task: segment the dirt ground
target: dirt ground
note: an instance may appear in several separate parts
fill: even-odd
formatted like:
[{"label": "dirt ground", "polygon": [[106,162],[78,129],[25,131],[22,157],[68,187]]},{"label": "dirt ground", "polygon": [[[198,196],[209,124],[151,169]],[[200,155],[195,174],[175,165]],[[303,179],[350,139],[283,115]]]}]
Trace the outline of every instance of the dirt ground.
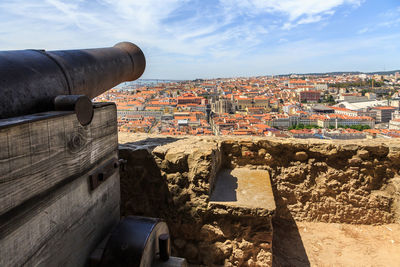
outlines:
[{"label": "dirt ground", "polygon": [[357,225],[326,223],[319,223],[301,222],[293,223],[285,221],[274,221],[274,234],[273,249],[274,259],[273,266],[383,266],[400,266],[400,224],[392,224],[376,226],[366,225]]}]

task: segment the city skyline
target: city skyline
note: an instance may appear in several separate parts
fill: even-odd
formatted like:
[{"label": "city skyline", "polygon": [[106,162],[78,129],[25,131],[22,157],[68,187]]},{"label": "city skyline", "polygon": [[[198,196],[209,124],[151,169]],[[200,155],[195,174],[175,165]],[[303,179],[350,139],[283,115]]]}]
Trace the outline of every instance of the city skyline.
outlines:
[{"label": "city skyline", "polygon": [[212,1],[197,1],[183,0],[113,1],[109,0],[91,1],[74,0],[70,1],[49,0],[38,3],[28,0],[6,1],[0,2],[0,50],[8,50],[32,48],[41,48],[51,50],[111,46],[120,41],[131,41],[139,45],[145,53],[148,64],[143,78],[162,79],[187,79],[268,75],[295,73],[346,71],[360,71],[364,72],[399,69],[400,49],[400,5],[397,1],[349,0],[336,0],[324,1],[312,0],[296,1],[292,0],[272,1],[249,0],[245,1],[228,0]]}]

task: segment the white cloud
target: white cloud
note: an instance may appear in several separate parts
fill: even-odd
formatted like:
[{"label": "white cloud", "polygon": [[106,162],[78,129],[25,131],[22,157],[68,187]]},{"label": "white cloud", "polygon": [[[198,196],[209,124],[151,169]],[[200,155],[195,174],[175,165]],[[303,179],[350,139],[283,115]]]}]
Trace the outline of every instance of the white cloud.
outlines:
[{"label": "white cloud", "polygon": [[[375,71],[381,69],[387,50],[394,56],[385,61],[387,68],[398,69],[398,60],[399,50],[396,42],[400,37],[399,33],[388,36],[371,38],[363,38],[363,36],[358,36],[354,39],[350,39],[346,38],[322,41],[317,41],[313,39],[309,39],[293,42],[284,42],[274,49],[269,49],[258,54],[249,56],[245,61],[243,57],[232,58],[230,57],[224,57],[220,58],[216,61],[196,61],[196,64],[187,65],[177,61],[173,69],[165,70],[165,74],[164,78],[168,78],[172,77],[177,78],[188,79],[201,77],[206,78],[228,77],[239,76],[254,76],[272,74],[343,71],[359,70],[360,71]],[[175,69],[187,69],[188,76],[177,76]],[[376,51],[377,46],[382,49]]]},{"label": "white cloud", "polygon": [[369,29],[371,28],[366,27],[362,28],[362,29],[358,31],[358,34],[363,34],[371,30]]},{"label": "white cloud", "polygon": [[383,12],[377,15],[377,19],[373,20],[366,26],[360,29],[357,33],[360,34],[376,32],[382,31],[382,30],[394,28],[399,26],[400,24],[400,7],[396,7],[398,8],[393,8],[385,12]]},{"label": "white cloud", "polygon": [[314,16],[306,17],[301,19],[296,23],[299,24],[303,24],[314,23],[319,21],[323,18],[322,17],[321,15],[316,15]]},{"label": "white cloud", "polygon": [[220,0],[226,8],[232,11],[237,10],[243,11],[246,10],[247,14],[254,15],[259,15],[265,13],[277,13],[287,15],[287,20],[283,25],[283,29],[290,29],[300,24],[313,23],[320,21],[325,16],[329,16],[334,14],[336,8],[345,4],[357,7],[362,4],[363,0],[289,0]]},{"label": "white cloud", "polygon": [[[110,45],[121,40],[130,40],[153,53],[158,52],[194,56],[207,54],[217,56],[235,45],[242,47],[251,47],[260,42],[259,36],[267,34],[267,29],[255,22],[250,21],[237,25],[230,25],[236,17],[226,14],[224,9],[217,7],[213,8],[213,12],[189,7],[186,16],[175,18],[190,0],[121,0],[117,1],[111,0],[84,1],[80,0],[48,0],[40,2],[29,0],[2,0],[0,4],[0,46],[6,47],[11,44],[14,48],[33,47],[43,47],[43,43],[48,48],[53,49],[52,44],[57,43],[60,49],[75,47],[88,46]],[[3,12],[10,16],[10,20],[1,19]],[[3,25],[13,25],[10,27],[3,27]]]},{"label": "white cloud", "polygon": [[[186,78],[207,76],[211,77],[215,72],[219,76],[226,76],[238,74],[248,75],[283,72],[298,71],[303,64],[321,64],[315,59],[331,56],[335,58],[335,53],[346,53],[375,47],[396,50],[387,43],[395,44],[399,37],[374,41],[361,35],[347,40],[334,40],[334,36],[325,42],[318,42],[318,35],[314,39],[298,40],[291,37],[291,33],[280,29],[293,29],[299,25],[321,22],[329,23],[329,19],[341,6],[356,7],[363,2],[359,0],[223,0],[203,9],[203,1],[177,0],[45,0],[41,1],[29,0],[0,0],[0,50],[30,48],[61,49],[109,46],[124,40],[136,42],[145,52],[148,62],[147,77]],[[359,32],[370,31],[369,25],[363,25],[367,27]]]},{"label": "white cloud", "polygon": [[[245,13],[249,15],[275,13],[284,14],[288,19],[282,23],[284,28],[289,29],[297,25],[316,22],[333,13],[335,8],[344,4],[360,5],[360,0],[243,0],[221,0],[209,10],[193,7],[188,16],[174,21],[170,19],[177,15],[182,7],[203,3],[189,0],[93,0],[89,1],[77,0],[47,0],[43,1],[25,0],[2,0],[0,4],[0,33],[7,33],[10,37],[20,35],[17,39],[22,44],[28,42],[22,38],[32,35],[41,36],[43,41],[33,38],[29,40],[32,44],[47,43],[53,43],[51,39],[61,39],[67,45],[82,43],[106,43],[106,40],[125,39],[137,40],[142,44],[146,46],[171,53],[194,55],[204,53],[211,48],[215,50],[219,45],[226,50],[226,43],[253,46],[260,41],[260,36],[265,36],[269,30],[277,26],[273,24],[264,26],[252,20],[242,21],[239,26],[236,21],[241,19],[241,14]],[[10,15],[9,20],[1,19],[3,12]],[[8,24],[13,24],[12,28],[1,27]],[[23,31],[9,33],[17,28]]]}]

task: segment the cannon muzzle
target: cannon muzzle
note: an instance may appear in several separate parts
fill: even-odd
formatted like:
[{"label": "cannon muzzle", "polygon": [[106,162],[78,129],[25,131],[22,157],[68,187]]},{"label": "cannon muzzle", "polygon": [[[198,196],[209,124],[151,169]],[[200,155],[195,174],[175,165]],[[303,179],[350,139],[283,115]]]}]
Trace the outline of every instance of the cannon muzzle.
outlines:
[{"label": "cannon muzzle", "polygon": [[136,80],[144,73],[146,63],[144,55],[140,48],[130,42],[121,42],[112,47],[106,48],[75,50],[48,51],[40,50],[0,51],[0,119],[35,113],[54,109],[54,99],[60,95],[86,95],[90,100],[122,82]]}]

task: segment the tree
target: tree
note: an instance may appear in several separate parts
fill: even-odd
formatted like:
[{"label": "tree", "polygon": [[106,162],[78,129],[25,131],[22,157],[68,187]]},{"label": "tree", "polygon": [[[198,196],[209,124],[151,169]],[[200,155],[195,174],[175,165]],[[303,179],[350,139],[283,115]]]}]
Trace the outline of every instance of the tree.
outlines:
[{"label": "tree", "polygon": [[335,101],[332,95],[329,95],[327,99],[327,102],[330,103],[335,103]]}]

